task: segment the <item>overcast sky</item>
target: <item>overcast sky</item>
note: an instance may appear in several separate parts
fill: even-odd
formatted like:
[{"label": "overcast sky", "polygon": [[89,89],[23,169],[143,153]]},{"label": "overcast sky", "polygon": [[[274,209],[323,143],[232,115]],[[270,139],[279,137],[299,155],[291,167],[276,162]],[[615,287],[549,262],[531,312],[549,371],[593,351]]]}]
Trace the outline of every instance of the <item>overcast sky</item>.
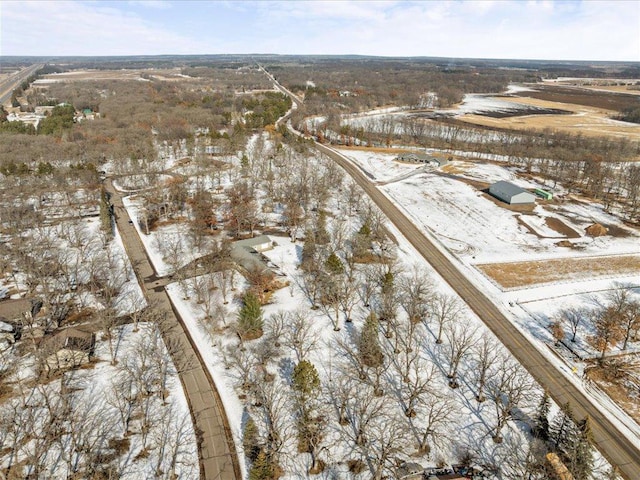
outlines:
[{"label": "overcast sky", "polygon": [[640,0],[612,1],[393,1],[188,1],[26,1],[0,0],[0,55],[127,55],[256,53],[299,54],[357,54],[391,56],[415,56],[581,60],[640,61]]}]

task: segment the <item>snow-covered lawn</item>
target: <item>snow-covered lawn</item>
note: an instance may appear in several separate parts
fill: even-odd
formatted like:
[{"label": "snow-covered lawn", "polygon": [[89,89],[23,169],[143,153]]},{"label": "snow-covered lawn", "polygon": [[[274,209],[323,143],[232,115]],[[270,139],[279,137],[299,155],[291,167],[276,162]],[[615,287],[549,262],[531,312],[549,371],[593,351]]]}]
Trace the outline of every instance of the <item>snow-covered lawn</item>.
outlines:
[{"label": "snow-covered lawn", "polygon": [[[14,472],[22,471],[25,477],[40,471],[38,478],[60,479],[92,471],[108,471],[120,479],[169,478],[174,472],[178,478],[199,479],[199,468],[196,440],[187,403],[177,373],[156,327],[142,322],[137,333],[131,324],[113,329],[113,346],[118,364],[112,365],[110,344],[98,331],[94,359],[89,366],[68,371],[34,387],[22,384],[22,399],[19,393],[0,406],[3,420],[15,419],[13,423],[3,423],[2,438],[15,448],[12,460]],[[0,465],[6,468],[10,459],[3,449]]]}]

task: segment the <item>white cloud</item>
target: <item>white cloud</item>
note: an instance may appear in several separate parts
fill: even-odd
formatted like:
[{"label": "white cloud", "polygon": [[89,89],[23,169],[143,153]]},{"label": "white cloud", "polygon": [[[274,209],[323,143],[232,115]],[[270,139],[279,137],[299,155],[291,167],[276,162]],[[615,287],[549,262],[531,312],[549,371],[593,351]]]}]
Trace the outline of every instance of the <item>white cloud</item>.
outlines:
[{"label": "white cloud", "polygon": [[[217,53],[361,54],[395,56],[422,56],[640,61],[640,1],[527,1],[510,0],[494,1],[397,1],[213,2],[140,2],[133,0],[128,3],[91,2],[2,2],[2,38],[0,45],[4,54],[63,55],[95,55]],[[201,26],[188,30],[184,25],[175,25],[177,14],[187,23]]]},{"label": "white cloud", "polygon": [[193,39],[173,33],[134,14],[111,6],[108,2],[91,4],[68,1],[46,2],[19,2],[9,1],[2,4],[2,33],[1,42],[4,55],[38,55],[53,56],[76,55],[108,55],[188,53],[198,46]]}]

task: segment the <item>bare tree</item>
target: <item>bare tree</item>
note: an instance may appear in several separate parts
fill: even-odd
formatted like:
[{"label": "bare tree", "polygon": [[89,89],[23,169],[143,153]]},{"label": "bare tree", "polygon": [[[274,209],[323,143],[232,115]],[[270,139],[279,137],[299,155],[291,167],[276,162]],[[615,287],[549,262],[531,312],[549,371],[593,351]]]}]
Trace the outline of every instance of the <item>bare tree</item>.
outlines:
[{"label": "bare tree", "polygon": [[587,313],[582,309],[577,308],[573,307],[569,307],[561,310],[558,314],[558,321],[562,324],[567,325],[572,335],[571,342],[576,342],[577,333],[578,329]]},{"label": "bare tree", "polygon": [[488,380],[486,386],[487,395],[495,407],[496,421],[492,436],[495,443],[502,443],[502,431],[507,422],[517,413],[517,408],[521,407],[523,402],[531,399],[535,386],[533,381],[529,375],[517,361],[507,354],[505,354],[497,362],[499,368]]},{"label": "bare tree", "polygon": [[474,358],[474,369],[477,380],[477,387],[476,400],[479,402],[484,402],[486,398],[485,395],[485,387],[489,371],[495,364],[501,353],[499,344],[491,333],[484,331],[478,341],[472,346],[472,354]]},{"label": "bare tree", "polygon": [[430,318],[425,323],[428,328],[429,322],[435,322],[437,329],[435,335],[437,345],[438,344],[442,343],[442,335],[446,327],[456,320],[462,314],[462,306],[457,296],[446,294],[436,294],[431,306]]},{"label": "bare tree", "polygon": [[307,359],[310,353],[314,351],[317,347],[317,337],[313,328],[313,324],[302,310],[297,310],[289,313],[284,313],[283,345],[292,351],[296,358],[297,362]]},{"label": "bare tree", "polygon": [[457,388],[459,385],[457,379],[458,368],[461,360],[467,356],[477,339],[477,329],[468,327],[467,325],[462,325],[448,324],[446,331],[446,336],[448,341],[447,345],[447,349],[449,364],[449,368],[447,376],[450,380],[448,385],[452,388]]},{"label": "bare tree", "polygon": [[427,272],[415,268],[410,276],[403,276],[400,280],[400,290],[401,304],[409,318],[410,322],[417,323],[425,320],[429,313],[429,308],[433,299],[433,286],[432,281]]},{"label": "bare tree", "polygon": [[455,417],[457,413],[457,404],[453,398],[445,394],[439,393],[436,389],[432,388],[428,393],[420,397],[417,410],[418,414],[415,418],[410,419],[411,426],[411,430],[417,438],[418,442],[418,452],[421,454],[430,454],[433,446],[438,446],[442,445],[446,442],[447,436],[446,432],[450,424],[451,419]]}]

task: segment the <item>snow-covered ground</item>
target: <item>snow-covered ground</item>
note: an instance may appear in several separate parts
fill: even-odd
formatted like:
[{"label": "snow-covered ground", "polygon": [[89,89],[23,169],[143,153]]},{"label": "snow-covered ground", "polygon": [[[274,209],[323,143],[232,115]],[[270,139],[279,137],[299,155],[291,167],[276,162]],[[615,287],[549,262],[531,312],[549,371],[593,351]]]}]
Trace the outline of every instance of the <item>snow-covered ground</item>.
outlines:
[{"label": "snow-covered ground", "polygon": [[[604,211],[601,205],[581,202],[563,202],[551,209],[535,208],[532,215],[524,220],[542,233],[549,233],[543,221],[546,216],[556,217],[577,232],[584,232],[585,227],[596,222],[621,228],[628,232],[627,236],[583,237],[571,241],[581,244],[580,250],[569,250],[556,246],[557,238],[539,238],[517,221],[518,214],[497,205],[476,188],[456,179],[429,173],[424,173],[380,187],[422,231],[440,245],[441,249],[464,269],[470,278],[484,290],[503,310],[550,358],[554,358],[560,369],[581,388],[585,388],[573,369],[580,373],[584,365],[556,359],[547,347],[555,342],[548,329],[549,321],[565,306],[585,307],[594,304],[595,299],[622,284],[636,287],[631,294],[640,295],[640,274],[616,276],[614,272],[605,278],[575,279],[568,278],[561,283],[502,291],[473,267],[478,263],[483,263],[623,254],[640,255],[640,236],[637,231],[628,228],[616,217]],[[396,177],[399,167],[392,156],[342,149],[341,153],[363,168],[375,170],[376,178]],[[515,174],[500,165],[464,162],[461,168],[463,177],[490,182],[501,180],[514,180]],[[590,388],[588,392],[600,401],[602,407],[621,423],[635,441],[640,441],[640,428],[604,395]],[[518,179],[516,183],[526,188],[542,187],[534,182]],[[588,350],[583,341],[592,332],[582,332],[583,342],[577,347]],[[455,167],[459,162],[454,161],[451,165]]]},{"label": "snow-covered ground", "polygon": [[[516,292],[500,292],[473,268],[474,263],[552,257],[560,252],[554,243],[558,238],[540,239],[517,221],[514,213],[497,205],[476,188],[452,176],[423,172],[416,165],[402,165],[393,161],[395,155],[344,150],[345,154],[379,181],[392,181],[381,187],[424,231],[438,242],[441,249],[454,258],[476,283],[480,284],[528,336],[540,340],[536,348],[549,352],[532,319],[519,305],[508,306]],[[237,357],[259,355],[258,347],[269,341],[268,332],[277,326],[279,312],[300,312],[305,317],[315,344],[307,357],[316,365],[323,385],[330,384],[337,370],[348,369],[340,344],[353,342],[370,310],[359,304],[354,309],[351,323],[341,322],[341,330],[336,332],[329,314],[322,309],[312,310],[299,267],[302,246],[285,237],[273,237],[279,246],[264,253],[286,276],[289,286],[276,291],[264,309],[266,340],[249,341],[244,355],[233,327],[240,303],[233,295],[240,295],[246,285],[242,279],[236,279],[236,292],[228,292],[228,304],[224,303],[216,278],[197,277],[186,281],[187,299],[184,285],[170,284],[167,290],[200,350],[222,396],[237,446],[242,447],[241,439],[248,417],[255,415],[256,406],[246,403],[241,385],[243,380]],[[498,445],[491,440],[491,426],[496,422],[496,414],[491,402],[477,403],[474,398],[475,363],[471,358],[464,358],[460,366],[459,378],[464,387],[452,391],[446,383],[446,344],[435,344],[433,327],[419,326],[425,331],[420,341],[420,353],[439,373],[433,377],[433,388],[452,401],[450,408],[456,413],[446,421],[442,438],[454,438],[480,453],[484,461],[501,465],[526,443],[526,425],[515,420],[504,430],[505,441]],[[434,291],[442,295],[455,295],[452,291],[391,224],[387,226],[398,241],[397,254],[400,271],[409,272],[418,267],[432,284]],[[293,352],[279,348],[276,362],[259,363],[254,367],[275,376],[274,384],[285,403],[290,391],[291,371],[297,360]],[[515,173],[500,166],[470,162],[454,163],[469,180],[488,182],[504,179],[516,180]],[[290,479],[307,476],[308,456],[297,453],[294,439],[287,439],[281,463]],[[624,239],[602,239],[587,244],[579,255],[591,255],[615,249],[619,253],[636,252],[637,241]],[[355,454],[332,423],[327,433],[329,457],[344,462]],[[169,273],[172,267],[165,260],[167,254],[160,251],[159,243],[141,235],[144,244],[159,273]],[[477,336],[490,334],[479,318],[463,305],[458,320]],[[432,455],[419,460],[434,465],[437,461],[454,462],[449,443],[435,445]],[[532,228],[548,234],[543,217],[563,214],[537,207],[532,218],[527,219]],[[575,214],[571,219],[562,219],[578,231],[586,224],[581,215],[586,215],[589,221],[606,213],[571,211],[572,205],[562,206]],[[556,358],[558,369],[581,384],[570,364]],[[258,157],[262,147],[254,135],[247,148],[249,158]],[[625,423],[625,415],[611,403],[605,403],[612,416]],[[520,406],[530,413],[534,407],[536,387],[532,387],[532,395]],[[178,243],[186,240],[185,229],[177,226],[171,232]],[[347,471],[335,466],[320,476],[347,475]],[[396,412],[398,405],[391,394],[386,398],[388,412]],[[336,218],[346,218],[333,199],[329,205]],[[383,379],[391,386],[398,382],[390,369]],[[182,264],[197,256],[197,252],[187,249]],[[294,431],[290,412],[284,421],[287,431]],[[127,209],[136,219],[136,204],[127,200]],[[212,297],[197,299],[204,284]],[[541,186],[532,181],[518,181],[524,188]],[[348,221],[348,231],[358,227],[355,216]],[[549,295],[551,288],[537,288],[538,295]],[[406,173],[417,173],[401,180]],[[530,300],[539,301],[543,297],[535,296]],[[391,341],[383,348],[392,348]]]},{"label": "snow-covered ground", "polygon": [[[70,371],[34,387],[22,386],[23,398],[19,394],[0,405],[0,411],[5,419],[15,418],[15,425],[3,424],[3,440],[16,447],[16,455],[13,459],[13,472],[18,473],[17,463],[28,458],[24,478],[37,470],[26,470],[38,466],[41,478],[62,479],[100,468],[114,449],[119,452],[111,462],[111,473],[122,479],[158,478],[165,471],[168,479],[173,471],[178,478],[199,479],[199,467],[196,440],[187,403],[177,373],[156,327],[150,324],[140,323],[136,332],[131,324],[115,328],[112,332],[114,351],[118,363],[113,366],[110,344],[98,331],[94,359],[90,366]],[[41,435],[45,432],[51,432],[58,422],[62,422],[44,452]],[[1,465],[6,468],[8,457],[4,454]],[[22,413],[15,417],[15,407]],[[121,442],[122,446],[116,447],[114,442]],[[21,369],[23,373],[32,369]]]}]

